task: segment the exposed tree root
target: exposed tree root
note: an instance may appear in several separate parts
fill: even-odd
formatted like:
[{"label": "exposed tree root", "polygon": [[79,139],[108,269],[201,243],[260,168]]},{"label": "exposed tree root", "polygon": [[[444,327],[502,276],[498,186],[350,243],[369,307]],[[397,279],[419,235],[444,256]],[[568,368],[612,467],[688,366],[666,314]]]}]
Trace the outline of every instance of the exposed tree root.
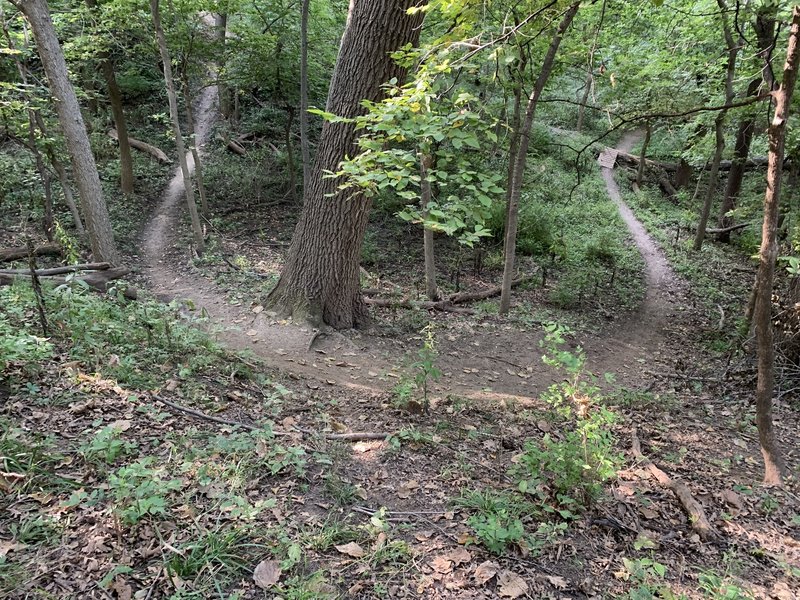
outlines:
[{"label": "exposed tree root", "polygon": [[686,485],[671,478],[642,453],[641,447],[636,428],[632,429],[632,452],[642,466],[647,469],[654,478],[664,487],[672,491],[678,499],[688,516],[692,529],[705,541],[713,540],[718,536],[709,522],[702,507],[695,499]]}]

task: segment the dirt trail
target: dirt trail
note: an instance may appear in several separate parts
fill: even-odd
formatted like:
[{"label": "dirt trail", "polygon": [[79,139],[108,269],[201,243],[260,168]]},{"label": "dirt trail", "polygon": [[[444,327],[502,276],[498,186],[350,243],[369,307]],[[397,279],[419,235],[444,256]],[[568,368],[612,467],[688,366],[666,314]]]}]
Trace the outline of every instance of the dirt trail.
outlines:
[{"label": "dirt trail", "polygon": [[[663,353],[668,327],[675,322],[679,307],[683,305],[684,284],[675,274],[663,252],[623,200],[614,176],[614,167],[600,166],[610,199],[614,201],[625,224],[645,263],[646,290],[643,300],[637,311],[624,315],[618,325],[601,337],[588,341],[585,345],[590,357],[590,369],[620,373],[639,370],[641,362]],[[637,130],[626,133],[613,150],[624,152],[629,152],[642,136],[642,132]]]},{"label": "dirt trail", "polygon": [[[278,320],[273,312],[254,313],[248,306],[231,305],[213,281],[192,270],[189,259],[181,249],[180,228],[184,193],[183,178],[179,167],[175,172],[143,234],[145,273],[155,294],[162,299],[191,299],[198,313],[202,308],[218,331],[217,337],[230,347],[249,350],[266,362],[292,377],[378,392],[392,387],[398,380],[390,374],[403,364],[405,354],[414,354],[416,350],[390,337],[356,334],[348,338],[336,332],[321,332],[310,327]],[[467,323],[441,333],[439,365],[446,375],[435,385],[434,393],[489,398],[526,400],[548,386],[555,374],[540,361],[539,335],[534,333],[522,335],[512,325],[486,332]],[[679,285],[663,254],[623,202],[611,168],[603,168],[603,174],[610,196],[616,203],[647,265],[647,292],[639,310],[620,319],[595,337],[580,341],[587,352],[590,369],[598,373],[607,371],[617,373],[623,381],[641,381],[641,360],[659,354],[665,326],[673,314],[672,296]],[[196,131],[199,148],[206,142],[216,116],[216,86],[205,87],[198,102]],[[627,151],[636,143],[638,133],[626,134],[616,149]],[[316,389],[320,383],[309,382],[309,387]],[[192,171],[195,165],[189,155],[189,166]]]}]

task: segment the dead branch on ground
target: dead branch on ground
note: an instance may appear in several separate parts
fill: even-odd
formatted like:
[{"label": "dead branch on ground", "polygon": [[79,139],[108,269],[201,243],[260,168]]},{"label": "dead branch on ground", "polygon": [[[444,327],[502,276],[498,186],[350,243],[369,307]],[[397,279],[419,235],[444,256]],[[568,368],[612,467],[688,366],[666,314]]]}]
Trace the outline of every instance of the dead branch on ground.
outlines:
[{"label": "dead branch on ground", "polygon": [[635,427],[632,432],[632,453],[642,467],[648,470],[653,477],[665,488],[670,490],[677,497],[688,516],[691,527],[698,534],[702,540],[707,541],[715,539],[717,535],[707,518],[701,505],[695,499],[686,485],[671,478],[642,453],[641,446]]}]

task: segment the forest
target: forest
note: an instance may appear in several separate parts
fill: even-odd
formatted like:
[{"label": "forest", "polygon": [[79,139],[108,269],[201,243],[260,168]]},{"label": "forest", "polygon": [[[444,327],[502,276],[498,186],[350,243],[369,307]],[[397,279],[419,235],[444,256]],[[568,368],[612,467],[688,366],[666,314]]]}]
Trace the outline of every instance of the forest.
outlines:
[{"label": "forest", "polygon": [[800,5],[766,0],[0,0],[0,597],[14,599],[338,599],[800,599],[800,127],[799,123]]}]

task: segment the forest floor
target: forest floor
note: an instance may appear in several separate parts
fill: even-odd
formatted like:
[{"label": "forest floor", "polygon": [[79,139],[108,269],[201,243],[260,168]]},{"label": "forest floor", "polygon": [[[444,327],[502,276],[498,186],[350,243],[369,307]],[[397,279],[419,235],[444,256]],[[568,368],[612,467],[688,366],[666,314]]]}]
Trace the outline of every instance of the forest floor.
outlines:
[{"label": "forest floor", "polygon": [[[4,517],[0,518],[0,592],[11,598],[519,598],[797,598],[800,591],[800,501],[797,481],[800,417],[792,394],[783,394],[776,405],[776,431],[793,474],[785,489],[764,489],[752,403],[754,369],[747,357],[709,353],[703,331],[713,328],[699,294],[674,272],[661,250],[623,203],[614,168],[603,168],[602,177],[644,259],[644,293],[634,310],[595,302],[567,335],[568,360],[585,350],[587,364],[576,373],[589,393],[587,407],[602,426],[588,440],[617,473],[599,487],[580,487],[593,478],[577,472],[570,493],[561,484],[571,475],[557,453],[581,452],[575,417],[553,409],[547,389],[575,376],[542,362],[543,323],[564,318],[544,310],[540,289],[518,289],[511,316],[499,318],[491,301],[476,306],[473,315],[376,308],[371,329],[337,334],[282,320],[262,309],[258,282],[279,270],[292,219],[281,212],[248,217],[270,222],[272,245],[230,235],[218,242],[217,255],[248,257],[245,266],[197,261],[188,253],[180,217],[182,180],[176,172],[142,232],[141,279],[159,299],[178,299],[182,316],[209,315],[204,328],[238,354],[213,349],[200,332],[164,308],[144,302],[109,308],[110,316],[80,309],[75,298],[48,299],[52,307],[62,302],[83,349],[57,347],[52,361],[31,380],[0,388],[7,425],[0,439]],[[633,444],[674,480],[684,483],[701,506],[714,532],[702,536],[695,519],[632,451]],[[427,378],[431,411],[423,412],[403,395],[417,388],[426,360],[443,374]],[[212,130],[214,88],[203,91],[198,129],[201,138]],[[376,287],[411,289],[400,265]],[[462,289],[486,289],[495,278],[474,273],[461,280]],[[434,323],[435,355],[419,357],[427,323]],[[638,138],[631,132],[616,147],[629,150]],[[135,352],[151,352],[147,364]]]},{"label": "forest floor", "polygon": [[[448,490],[449,455],[455,453],[469,463],[454,482],[499,481],[527,438],[551,432],[539,394],[565,376],[541,362],[541,320],[505,320],[487,312],[476,317],[441,313],[435,315],[438,379],[430,381],[431,416],[402,417],[400,424],[387,414],[394,389],[405,379],[424,338],[396,313],[406,309],[377,309],[375,326],[364,332],[321,332],[262,310],[259,297],[231,300],[230,291],[214,285],[208,270],[188,268],[177,224],[182,182],[177,172],[145,233],[145,272],[159,297],[190,298],[196,310],[206,311],[219,339],[234,348],[250,351],[279,373],[305,399],[280,414],[294,423],[298,413],[320,411],[319,400],[333,404],[328,431],[394,432],[403,429],[403,421],[434,424],[454,432],[434,434],[432,448],[415,455],[392,457],[386,442],[358,442],[347,475],[371,511],[384,506],[420,545],[421,576],[413,590],[389,579],[390,596],[455,597],[514,597],[515,573],[527,581],[527,597],[604,597],[614,589],[651,588],[665,594],[647,561],[635,575],[614,561],[630,551],[667,565],[672,592],[693,597],[755,597],[793,598],[800,588],[800,558],[799,499],[791,492],[760,490],[757,440],[748,416],[752,374],[751,366],[702,356],[699,331],[705,326],[690,286],[674,273],[666,257],[622,199],[613,168],[601,167],[603,180],[645,262],[645,292],[638,308],[628,312],[600,311],[600,321],[569,336],[569,347],[586,351],[586,375],[600,379],[605,372],[616,375],[610,398],[623,420],[615,426],[622,448],[628,448],[632,430],[646,441],[646,453],[688,485],[722,535],[714,542],[700,541],[673,496],[653,481],[629,453],[629,469],[621,472],[608,497],[576,528],[532,561],[524,551],[490,564],[504,576],[486,577],[481,551],[462,547],[469,533],[450,509],[455,490]],[[791,463],[796,467],[798,414],[784,409],[776,426]],[[280,266],[281,245],[252,258],[251,264]],[[636,130],[623,136],[615,150],[630,151],[641,136]],[[355,583],[349,595],[380,595]],[[764,507],[780,497],[781,517]],[[479,445],[466,442],[473,431],[482,431]],[[207,100],[213,89],[207,88],[203,114],[210,119]],[[234,242],[233,252],[247,252]]]}]

